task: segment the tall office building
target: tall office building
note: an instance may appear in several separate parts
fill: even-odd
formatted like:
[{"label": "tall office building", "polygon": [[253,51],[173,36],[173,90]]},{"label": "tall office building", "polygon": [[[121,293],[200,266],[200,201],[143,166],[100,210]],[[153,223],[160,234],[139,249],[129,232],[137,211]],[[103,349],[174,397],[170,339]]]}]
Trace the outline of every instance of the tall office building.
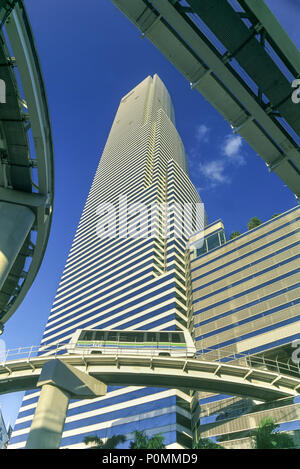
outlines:
[{"label": "tall office building", "polygon": [[[168,93],[159,76],[147,78],[124,97],[121,101],[80,220],[42,339],[43,345],[69,340],[76,329],[85,327],[102,329],[177,330],[188,326],[191,313],[191,293],[189,279],[189,259],[186,248],[189,232],[197,230],[204,221],[196,217],[195,206],[202,201],[189,178],[185,152],[180,138],[175,127],[173,107]],[[83,437],[96,434],[104,439],[114,434],[124,434],[130,439],[134,430],[147,430],[148,436],[161,432],[168,447],[188,447],[191,443],[190,395],[181,391],[144,387],[115,387],[110,387],[107,396],[88,401],[74,401],[70,403],[62,440],[61,447],[76,448],[83,447]],[[21,448],[25,445],[39,393],[35,391],[25,394],[10,443],[10,448]],[[184,219],[184,232],[180,234],[180,206],[190,203],[191,216]],[[158,203],[166,203],[172,207],[167,218],[165,212],[156,208]],[[147,210],[136,210],[135,203],[154,207],[151,213]],[[136,231],[143,233],[145,237],[133,237]],[[149,233],[149,218],[151,218],[151,233]],[[168,224],[168,236],[164,235]],[[103,231],[110,235],[104,238]]]},{"label": "tall office building", "polygon": [[[224,227],[221,221],[208,225],[200,235],[200,247],[197,243],[198,233],[190,239],[193,250],[191,265],[195,339],[198,353],[211,360],[227,360],[243,359],[247,353],[260,362],[262,366],[276,367],[276,361],[287,365],[279,367],[283,373],[294,373],[299,376],[299,354],[295,346],[300,339],[300,270],[299,266],[300,246],[300,206],[294,208],[227,242],[224,235]],[[227,448],[251,448],[253,444],[252,438],[254,431],[264,417],[272,417],[279,426],[279,431],[288,432],[293,439],[296,447],[300,448],[300,397],[281,399],[277,401],[265,403],[237,396],[209,393],[199,393],[198,399],[194,399],[193,426],[202,438],[212,438]]]}]

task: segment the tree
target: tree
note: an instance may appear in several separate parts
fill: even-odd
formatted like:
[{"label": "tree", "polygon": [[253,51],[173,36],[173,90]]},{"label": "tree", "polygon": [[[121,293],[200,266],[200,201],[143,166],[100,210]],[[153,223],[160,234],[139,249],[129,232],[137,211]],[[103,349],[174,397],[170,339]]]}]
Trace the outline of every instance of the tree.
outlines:
[{"label": "tree", "polygon": [[270,218],[272,219],[280,215],[277,213],[276,213]]},{"label": "tree", "polygon": [[276,424],[273,419],[269,417],[264,417],[261,421],[258,428],[254,431],[254,439],[255,449],[282,449],[293,448],[294,446],[293,438],[289,435],[285,433],[278,432],[279,425]]},{"label": "tree", "polygon": [[251,218],[247,226],[248,226],[248,230],[250,230],[260,225],[261,223],[261,221],[256,217],[252,217],[254,218]]},{"label": "tree", "polygon": [[232,232],[230,236],[230,239],[233,239],[239,236],[240,236],[241,233],[239,232]]},{"label": "tree", "polygon": [[134,439],[130,444],[130,449],[165,449],[164,442],[164,437],[160,434],[154,435],[154,436],[150,438],[146,435],[144,431],[134,431]]},{"label": "tree", "polygon": [[203,438],[203,439],[200,438],[199,440],[194,442],[193,445],[193,449],[225,449],[225,448],[218,444],[207,438]]},{"label": "tree", "polygon": [[118,444],[126,441],[126,437],[123,435],[114,435],[106,440],[105,444],[102,439],[95,435],[91,436],[88,436],[84,438],[83,442],[87,445],[91,444],[89,443],[94,443],[95,445],[90,447],[90,449],[115,449]]}]

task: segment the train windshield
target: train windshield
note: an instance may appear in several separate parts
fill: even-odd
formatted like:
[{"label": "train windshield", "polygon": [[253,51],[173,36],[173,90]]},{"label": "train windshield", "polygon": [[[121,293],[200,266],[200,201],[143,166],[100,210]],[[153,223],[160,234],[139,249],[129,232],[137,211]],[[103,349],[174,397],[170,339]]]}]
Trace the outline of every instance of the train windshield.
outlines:
[{"label": "train windshield", "polygon": [[158,344],[167,345],[185,345],[185,336],[183,332],[178,331],[174,332],[164,331],[121,331],[111,330],[107,331],[99,330],[82,330],[78,338],[78,342],[83,343],[97,343],[101,342],[107,345],[114,343],[131,344],[135,344],[140,343],[152,345]]},{"label": "train windshield", "polygon": [[81,332],[78,340],[83,341],[104,341],[105,339],[105,333],[104,331],[88,330],[83,330]]}]

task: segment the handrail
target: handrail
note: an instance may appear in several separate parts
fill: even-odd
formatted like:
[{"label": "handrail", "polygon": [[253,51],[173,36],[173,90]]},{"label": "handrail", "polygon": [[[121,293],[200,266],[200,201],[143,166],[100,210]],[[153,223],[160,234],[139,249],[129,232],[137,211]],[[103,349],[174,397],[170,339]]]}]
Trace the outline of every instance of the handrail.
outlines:
[{"label": "handrail", "polygon": [[117,357],[121,355],[138,355],[142,353],[148,356],[157,357],[159,349],[163,353],[170,353],[170,357],[196,358],[197,360],[213,362],[227,363],[255,368],[263,369],[271,371],[275,371],[280,374],[287,374],[300,375],[300,364],[293,364],[286,362],[280,362],[277,358],[274,360],[267,358],[263,355],[260,356],[251,354],[245,352],[228,354],[219,350],[209,349],[205,349],[205,353],[199,353],[199,351],[195,354],[195,348],[187,347],[184,349],[176,349],[169,347],[151,349],[130,347],[122,346],[118,343],[105,347],[97,347],[92,350],[88,347],[75,347],[76,343],[68,342],[59,342],[54,344],[44,345],[34,345],[23,347],[8,349],[3,353],[0,352],[0,366],[5,366],[6,362],[17,360],[29,360],[32,358],[44,357],[45,355],[54,356],[62,355],[65,353],[72,353],[72,355],[83,356],[89,355],[91,351],[97,351],[103,354],[115,354]]}]

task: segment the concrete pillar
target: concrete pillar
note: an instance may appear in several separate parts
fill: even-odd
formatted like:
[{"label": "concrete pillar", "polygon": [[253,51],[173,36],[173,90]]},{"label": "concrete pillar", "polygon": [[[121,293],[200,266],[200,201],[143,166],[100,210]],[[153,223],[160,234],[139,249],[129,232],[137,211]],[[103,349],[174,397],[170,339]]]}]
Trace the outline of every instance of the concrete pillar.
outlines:
[{"label": "concrete pillar", "polygon": [[65,420],[70,398],[70,394],[63,390],[51,384],[45,384],[42,388],[34,417],[26,445],[26,449],[54,449],[59,448]]},{"label": "concrete pillar", "polygon": [[27,207],[19,205],[7,203],[8,202],[0,202],[0,289],[1,289],[22,246],[33,225],[35,219],[35,215],[33,211]]},{"label": "concrete pillar", "polygon": [[107,385],[84,372],[66,363],[59,359],[51,359],[49,356],[49,362],[45,362],[36,386],[42,388],[32,424],[30,430],[26,445],[26,449],[57,449],[59,448],[68,406],[70,398],[75,399],[90,399],[105,395],[107,391]]}]

